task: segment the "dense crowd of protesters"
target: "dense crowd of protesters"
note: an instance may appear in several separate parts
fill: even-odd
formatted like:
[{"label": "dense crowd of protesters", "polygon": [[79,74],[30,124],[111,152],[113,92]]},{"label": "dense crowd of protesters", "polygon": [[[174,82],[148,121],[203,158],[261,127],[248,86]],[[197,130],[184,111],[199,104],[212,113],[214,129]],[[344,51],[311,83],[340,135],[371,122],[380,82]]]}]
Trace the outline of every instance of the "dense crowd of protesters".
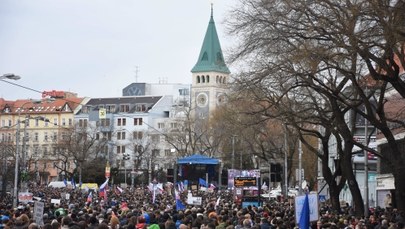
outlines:
[{"label": "dense crowd of protesters", "polygon": [[[30,191],[34,197],[44,203],[44,210],[41,223],[34,220],[34,203],[19,203],[17,207],[12,207],[13,200],[10,194],[0,200],[0,228],[32,229],[41,228],[45,229],[62,228],[99,228],[157,229],[161,228],[169,229],[272,229],[297,228],[293,203],[265,199],[260,207],[250,205],[243,207],[238,203],[234,201],[233,193],[227,190],[193,191],[192,195],[202,197],[202,202],[200,206],[188,205],[184,201],[188,191],[182,193],[182,202],[186,208],[177,209],[175,196],[169,188],[155,196],[147,187],[128,188],[118,192],[112,188],[108,189],[107,196],[99,197],[97,191],[78,189],[53,188],[42,186],[30,187]],[[384,229],[405,228],[403,213],[389,207],[385,208],[378,207],[372,210],[369,216],[361,218],[353,216],[353,209],[349,206],[342,207],[341,212],[333,212],[326,203],[320,207],[319,221],[311,223],[311,228],[317,229],[324,228],[330,228],[357,229],[361,228]],[[53,200],[55,199],[59,200],[56,204]]]}]

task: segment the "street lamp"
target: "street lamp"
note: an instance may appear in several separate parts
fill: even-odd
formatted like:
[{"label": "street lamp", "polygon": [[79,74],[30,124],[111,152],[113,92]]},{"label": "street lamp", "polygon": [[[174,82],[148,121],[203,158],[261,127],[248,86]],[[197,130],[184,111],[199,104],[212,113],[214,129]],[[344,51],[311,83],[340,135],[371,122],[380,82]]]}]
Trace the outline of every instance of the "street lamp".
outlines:
[{"label": "street lamp", "polygon": [[21,79],[21,77],[12,73],[5,73],[7,74],[2,74],[4,75],[0,76],[0,80],[6,79],[17,80]]},{"label": "street lamp", "polygon": [[[13,207],[17,207],[18,201],[18,181],[19,163],[20,151],[19,147],[20,143],[19,144],[20,136],[20,125],[21,121],[20,120],[21,110],[23,110],[25,105],[29,104],[30,103],[40,103],[40,101],[33,101],[29,100],[17,108],[18,116],[16,127],[16,148],[15,165],[14,180],[13,201]],[[27,123],[25,122],[28,120],[24,120],[25,128],[24,126],[23,147],[24,149],[25,147],[25,135],[26,127]],[[23,160],[22,162],[24,172],[25,170],[25,155],[24,150],[23,148],[22,154],[23,152]],[[9,77],[17,78],[17,76],[11,76]]]}]

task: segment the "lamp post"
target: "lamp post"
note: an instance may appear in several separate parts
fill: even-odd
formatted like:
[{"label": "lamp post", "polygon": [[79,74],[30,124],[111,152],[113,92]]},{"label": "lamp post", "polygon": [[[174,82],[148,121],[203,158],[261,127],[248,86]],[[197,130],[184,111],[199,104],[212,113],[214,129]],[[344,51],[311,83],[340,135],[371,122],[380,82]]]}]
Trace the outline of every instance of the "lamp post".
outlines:
[{"label": "lamp post", "polygon": [[233,135],[232,136],[232,169],[234,169],[235,159],[235,137],[237,136]]},{"label": "lamp post", "polygon": [[[30,103],[39,103],[42,101],[33,101],[29,100],[17,108],[18,109],[17,113],[18,113],[17,119],[16,130],[16,151],[14,179],[13,201],[13,207],[16,207],[18,203],[18,174],[19,170],[20,146],[19,148],[20,142],[20,131],[21,125],[20,127],[21,122],[20,120],[21,114],[21,110],[23,110],[25,105],[29,104]],[[23,142],[22,161],[23,171],[26,172],[25,154],[24,150],[25,146],[26,124],[27,118],[25,118],[24,123],[24,133]],[[19,76],[11,75],[9,76],[11,77],[4,77],[7,78],[14,79],[18,79]],[[22,186],[25,190],[25,184],[22,184]],[[26,182],[23,179],[22,182]]]},{"label": "lamp post", "polygon": [[[19,140],[19,121],[17,124],[16,144],[15,166],[14,182],[13,199],[13,207],[15,207],[17,206],[18,198],[18,188],[17,190],[18,182],[18,178],[19,154],[18,144]],[[0,76],[0,80],[8,79],[15,80],[19,80],[21,77],[17,75],[11,73],[7,73]]]},{"label": "lamp post", "polygon": [[288,135],[287,129],[287,125],[284,124],[284,131],[285,129],[284,138],[284,149],[285,153],[284,154],[284,187],[285,185],[284,195],[287,199],[288,197],[288,153],[289,149],[288,146],[287,133]]},{"label": "lamp post", "polygon": [[12,73],[7,73],[5,74],[4,74],[0,76],[0,80],[7,79],[15,80],[19,80],[21,77]]},{"label": "lamp post", "polygon": [[17,123],[16,142],[16,147],[15,164],[14,181],[13,200],[13,206],[14,208],[17,207],[18,199],[18,180],[19,162],[19,140],[20,124],[19,119]]}]

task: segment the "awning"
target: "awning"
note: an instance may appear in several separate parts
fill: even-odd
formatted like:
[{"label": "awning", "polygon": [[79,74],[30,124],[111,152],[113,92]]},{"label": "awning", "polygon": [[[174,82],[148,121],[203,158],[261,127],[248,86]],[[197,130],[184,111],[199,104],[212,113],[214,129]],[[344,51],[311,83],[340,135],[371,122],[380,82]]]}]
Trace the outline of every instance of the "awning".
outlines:
[{"label": "awning", "polygon": [[207,164],[214,165],[219,164],[219,160],[217,159],[202,155],[198,154],[193,155],[188,157],[181,158],[177,160],[177,164]]}]

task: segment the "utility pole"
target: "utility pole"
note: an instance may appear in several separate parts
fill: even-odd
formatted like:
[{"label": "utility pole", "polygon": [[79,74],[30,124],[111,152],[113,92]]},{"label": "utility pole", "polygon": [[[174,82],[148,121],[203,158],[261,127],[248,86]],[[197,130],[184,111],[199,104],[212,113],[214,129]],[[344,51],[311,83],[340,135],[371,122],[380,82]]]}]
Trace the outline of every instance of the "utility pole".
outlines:
[{"label": "utility pole", "polygon": [[284,142],[285,146],[284,148],[285,152],[284,157],[285,155],[284,162],[284,175],[285,193],[285,197],[288,198],[288,148],[289,150],[288,143],[288,136],[287,127],[288,126],[284,125],[285,131],[284,138],[285,144]]},{"label": "utility pole", "polygon": [[235,137],[237,136],[233,135],[232,136],[232,169],[234,169],[235,161]]},{"label": "utility pole", "polygon": [[[369,196],[368,185],[368,152],[366,151],[364,151],[364,174],[365,172],[364,179],[364,204],[365,202],[364,211],[364,216],[367,217],[368,217],[369,202],[368,194]],[[366,117],[364,122],[365,128],[365,141],[364,141],[367,147],[368,147],[369,143],[368,138],[368,122]],[[366,93],[366,97],[368,100],[368,94],[367,96],[368,91],[367,86],[366,84],[365,95]],[[365,114],[367,117],[367,108],[365,103]]]},{"label": "utility pole", "polygon": [[302,194],[302,181],[303,183],[302,176],[302,144],[300,140],[299,142],[299,147],[298,151],[299,155],[299,169],[298,173],[299,179],[298,177],[299,185],[299,194]]},{"label": "utility pole", "polygon": [[20,120],[17,120],[17,124],[16,139],[16,147],[15,164],[14,181],[13,200],[13,207],[16,208],[18,203],[18,181],[19,163],[19,150],[20,126]]}]

